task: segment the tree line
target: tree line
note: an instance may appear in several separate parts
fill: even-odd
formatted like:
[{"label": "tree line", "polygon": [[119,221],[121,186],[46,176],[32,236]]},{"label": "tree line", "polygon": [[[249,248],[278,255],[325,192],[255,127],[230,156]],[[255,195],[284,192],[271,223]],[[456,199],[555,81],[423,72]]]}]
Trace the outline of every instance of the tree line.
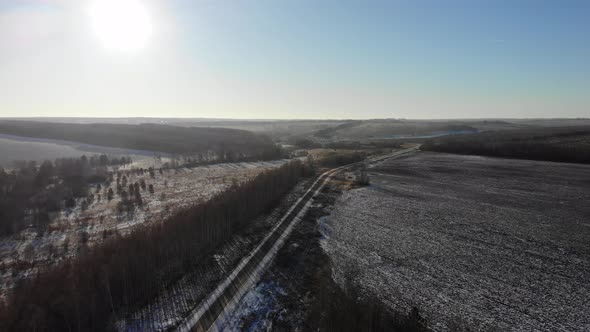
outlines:
[{"label": "tree line", "polygon": [[123,165],[131,162],[131,158],[127,157],[115,158],[102,155],[87,157],[57,159],[53,162],[45,161],[39,165],[34,161],[26,162],[15,162],[16,168],[7,172],[0,167],[0,235],[8,235],[19,231],[30,225],[41,229],[50,222],[50,213],[73,207],[77,198],[88,197],[91,184],[101,183],[107,180],[109,176],[108,166]]},{"label": "tree line", "polygon": [[234,185],[228,190],[220,193],[207,201],[199,202],[176,213],[161,223],[153,223],[137,228],[128,235],[111,237],[104,242],[93,247],[85,255],[65,261],[58,266],[50,267],[17,285],[4,303],[0,305],[0,331],[100,331],[113,329],[115,320],[129,310],[144,305],[156,296],[158,292],[175,281],[190,270],[197,261],[228,238],[250,220],[273,207],[278,201],[301,177],[309,174],[310,169],[297,159],[279,168],[263,172],[249,182]]},{"label": "tree line", "polygon": [[72,141],[102,146],[140,150],[154,151],[173,154],[189,154],[213,152],[218,159],[224,161],[234,161],[238,159],[251,158],[255,160],[262,160],[275,159],[281,156],[281,151],[272,141],[269,137],[243,130],[220,128],[181,127],[168,125],[148,124],[130,125],[101,123],[91,124],[53,123],[30,121],[6,121],[0,121],[0,133],[19,136]]},{"label": "tree line", "polygon": [[365,159],[367,155],[367,152],[357,151],[350,151],[334,152],[330,151],[316,159],[311,158],[313,163],[318,166],[331,168],[341,166],[352,163],[361,161]]},{"label": "tree line", "polygon": [[590,163],[590,127],[570,127],[540,128],[517,130],[510,130],[487,132],[469,135],[455,135],[429,140],[421,146],[421,150],[473,155],[481,155],[511,158],[552,161],[559,162]]}]

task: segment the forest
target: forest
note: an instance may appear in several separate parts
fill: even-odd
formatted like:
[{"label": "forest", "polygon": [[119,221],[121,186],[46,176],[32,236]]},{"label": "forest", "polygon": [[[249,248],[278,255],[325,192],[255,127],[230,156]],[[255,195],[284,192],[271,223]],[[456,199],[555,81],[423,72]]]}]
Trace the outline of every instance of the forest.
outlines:
[{"label": "forest", "polygon": [[266,136],[243,130],[220,128],[190,127],[183,127],[155,124],[145,124],[133,125],[100,123],[90,124],[56,123],[29,121],[19,121],[5,120],[0,122],[0,134],[47,139],[71,141],[94,145],[177,154],[214,153],[220,161],[255,160],[277,159],[281,154],[280,149]]},{"label": "forest", "polygon": [[473,155],[481,155],[501,157],[561,162],[590,163],[590,126],[579,126],[575,127],[532,128],[484,132],[476,134],[460,135],[454,135],[428,140],[421,146],[421,150]]},{"label": "forest", "polygon": [[326,153],[325,153],[313,161],[317,166],[329,168],[332,168],[341,166],[364,160],[368,154],[366,152],[352,151],[347,151],[335,152],[331,151]]},{"label": "forest", "polygon": [[461,121],[431,121],[425,120],[421,121],[397,119],[374,119],[370,120],[355,120],[347,121],[341,124],[321,129],[312,134],[317,138],[328,139],[357,139],[394,138],[397,136],[412,136],[429,135],[438,133],[459,132],[478,132],[477,123],[472,123]]},{"label": "forest", "polygon": [[86,254],[67,260],[56,266],[49,267],[30,278],[21,281],[13,290],[6,301],[0,305],[0,331],[100,331],[112,329],[117,317],[146,303],[160,291],[189,271],[197,261],[228,238],[254,217],[271,209],[285,193],[303,177],[311,174],[311,168],[296,160],[277,168],[260,174],[249,182],[238,184],[206,201],[197,202],[192,206],[179,211],[161,223],[153,223],[133,230],[129,235],[112,237],[90,249]]},{"label": "forest", "polygon": [[29,225],[42,230],[50,221],[50,213],[75,206],[77,198],[89,198],[89,193],[94,200],[94,195],[89,192],[90,187],[108,181],[112,176],[107,166],[122,165],[130,163],[132,158],[126,157],[109,157],[105,155],[88,157],[84,156],[80,158],[65,158],[44,162],[40,165],[33,161],[15,163],[16,169],[6,171],[0,168],[0,236],[16,233]]}]

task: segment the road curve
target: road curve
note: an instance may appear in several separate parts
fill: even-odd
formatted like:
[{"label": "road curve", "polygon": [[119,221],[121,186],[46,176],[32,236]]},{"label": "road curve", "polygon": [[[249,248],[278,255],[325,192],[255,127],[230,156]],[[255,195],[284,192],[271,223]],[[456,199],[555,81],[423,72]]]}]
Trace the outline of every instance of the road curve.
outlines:
[{"label": "road curve", "polygon": [[341,171],[363,164],[369,164],[414,152],[420,146],[416,146],[411,148],[398,151],[385,155],[375,157],[329,170],[321,174],[310,187],[291,207],[280,220],[251,252],[245,256],[231,274],[227,276],[209,296],[199,304],[177,328],[177,332],[200,331],[218,331],[223,318],[226,314],[230,312],[245,292],[258,281],[288,237],[295,226],[307,211],[313,199],[322,189],[332,176]]}]

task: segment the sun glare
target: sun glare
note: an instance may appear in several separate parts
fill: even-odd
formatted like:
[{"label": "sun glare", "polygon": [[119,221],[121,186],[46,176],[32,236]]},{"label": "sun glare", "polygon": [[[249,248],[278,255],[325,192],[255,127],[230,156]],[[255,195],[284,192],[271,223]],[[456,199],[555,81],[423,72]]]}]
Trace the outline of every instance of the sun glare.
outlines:
[{"label": "sun glare", "polygon": [[152,32],[152,25],[149,13],[145,6],[138,0],[97,0],[90,6],[89,11],[92,27],[105,48],[115,51],[134,51],[143,48],[147,43]]}]

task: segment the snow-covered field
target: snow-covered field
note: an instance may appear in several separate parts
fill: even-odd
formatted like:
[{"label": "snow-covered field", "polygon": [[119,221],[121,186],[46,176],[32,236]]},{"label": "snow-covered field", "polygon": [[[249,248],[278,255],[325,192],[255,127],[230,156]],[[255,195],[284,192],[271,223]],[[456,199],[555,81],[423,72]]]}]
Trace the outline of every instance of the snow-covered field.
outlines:
[{"label": "snow-covered field", "polygon": [[580,165],[430,153],[419,153],[409,157],[387,161],[373,166],[369,170],[371,185],[345,192],[335,205],[332,214],[319,222],[324,237],[323,245],[332,259],[335,279],[342,284],[351,277],[364,291],[375,295],[393,309],[403,312],[414,306],[419,308],[435,331],[456,330],[459,325],[478,331],[590,331],[590,193],[590,165]]},{"label": "snow-covered field", "polygon": [[[84,155],[88,156],[96,154],[103,154],[119,156],[132,156],[134,160],[144,160],[144,162],[150,162],[154,160],[153,156],[161,156],[167,154],[150,151],[136,150],[92,145],[70,141],[25,137],[21,137],[12,135],[0,134],[0,167],[9,168],[13,167],[13,161],[20,160],[28,161],[33,160],[39,163],[45,160],[54,160],[58,158],[78,158]],[[157,166],[149,165],[153,167]]]},{"label": "snow-covered field", "polygon": [[[30,228],[12,236],[0,239],[0,290],[10,288],[16,280],[33,272],[39,267],[55,263],[63,259],[77,254],[117,232],[124,234],[137,225],[163,220],[177,210],[190,205],[200,200],[205,200],[226,189],[233,183],[247,181],[263,171],[283,165],[287,160],[265,162],[248,162],[221,164],[200,167],[163,170],[162,174],[156,171],[153,179],[147,171],[143,174],[128,174],[128,183],[146,181],[146,188],[151,184],[154,188],[153,194],[147,189],[141,191],[143,206],[138,206],[131,212],[118,212],[117,206],[121,199],[117,193],[111,201],[106,200],[108,187],[103,187],[97,193],[96,188],[90,189],[96,199],[83,211],[79,200],[74,208],[63,211],[54,217],[46,232],[41,234]],[[143,158],[123,169],[152,166],[157,160],[153,158]],[[114,180],[110,187],[116,193],[116,184]],[[97,200],[100,193],[101,199]]]},{"label": "snow-covered field", "polygon": [[16,160],[30,160],[41,161],[46,159],[51,160],[58,158],[73,157],[79,157],[84,153],[70,146],[51,143],[39,142],[22,141],[4,138],[0,134],[0,167],[8,168],[13,167],[13,162]]}]

